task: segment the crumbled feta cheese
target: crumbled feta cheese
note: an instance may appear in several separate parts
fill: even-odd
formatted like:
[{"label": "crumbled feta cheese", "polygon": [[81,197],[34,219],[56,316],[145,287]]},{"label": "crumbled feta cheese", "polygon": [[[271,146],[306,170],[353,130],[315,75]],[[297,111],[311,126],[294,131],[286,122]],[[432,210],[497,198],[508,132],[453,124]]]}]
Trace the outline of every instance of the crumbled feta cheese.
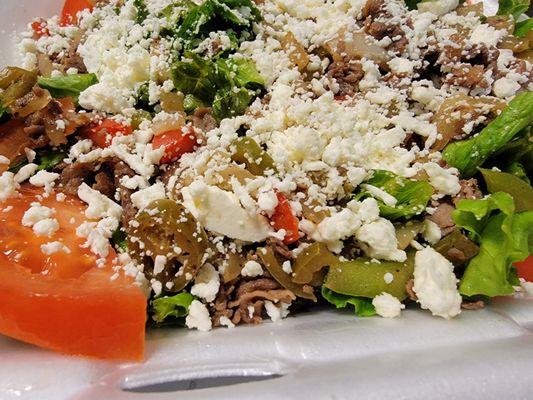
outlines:
[{"label": "crumbled feta cheese", "polygon": [[520,284],[523,290],[527,293],[531,295],[533,295],[533,282],[526,281],[525,279],[521,278],[520,280]]},{"label": "crumbled feta cheese", "polygon": [[49,191],[51,187],[53,187],[55,182],[59,177],[58,173],[49,172],[44,170],[41,170],[31,177],[29,181],[33,186],[41,187],[45,187],[45,191]]},{"label": "crumbled feta cheese", "polygon": [[165,189],[163,183],[159,182],[153,185],[141,190],[136,192],[131,195],[131,199],[134,205],[140,210],[142,210],[150,205],[153,201],[166,198]]},{"label": "crumbled feta cheese", "polygon": [[422,233],[423,236],[426,241],[430,244],[435,244],[441,239],[442,235],[441,229],[440,228],[437,224],[432,221],[428,219],[427,219],[425,220],[424,221],[424,229]]},{"label": "crumbled feta cheese", "polygon": [[55,209],[52,209],[48,207],[42,206],[35,202],[29,209],[25,211],[21,222],[23,226],[32,227],[38,222],[52,217],[56,213]]},{"label": "crumbled feta cheese", "polygon": [[155,276],[161,273],[164,269],[167,263],[167,257],[163,255],[157,255],[155,258],[154,262],[153,275]]},{"label": "crumbled feta cheese", "polygon": [[517,82],[507,77],[502,77],[494,82],[493,87],[493,91],[496,96],[500,98],[505,98],[510,97],[515,95],[517,91],[521,89],[521,85]]},{"label": "crumbled feta cheese", "polygon": [[46,255],[51,255],[59,252],[63,252],[69,254],[71,253],[71,250],[66,246],[63,243],[56,241],[52,242],[46,243],[40,246],[42,253]]},{"label": "crumbled feta cheese", "polygon": [[372,304],[375,308],[377,314],[385,318],[395,318],[400,316],[402,309],[405,309],[405,305],[400,302],[397,298],[385,292],[375,297],[372,301]]},{"label": "crumbled feta cheese", "polygon": [[7,165],[11,164],[10,163],[10,162],[9,158],[6,157],[2,155],[0,155],[0,164]]},{"label": "crumbled feta cheese", "polygon": [[221,326],[225,326],[228,328],[234,328],[235,326],[235,325],[229,318],[225,316],[221,316],[219,320]]},{"label": "crumbled feta cheese", "polygon": [[0,202],[3,202],[9,198],[14,197],[17,193],[17,189],[19,189],[19,184],[14,180],[15,175],[12,172],[4,171],[0,177]]},{"label": "crumbled feta cheese", "polygon": [[407,258],[405,251],[398,249],[398,242],[393,224],[390,221],[380,217],[378,220],[364,225],[357,231],[356,236],[357,239],[367,245],[365,251],[369,257],[380,259],[403,262]]},{"label": "crumbled feta cheese", "polygon": [[430,247],[418,251],[415,255],[414,284],[413,289],[417,295],[418,301],[423,309],[429,309],[433,315],[442,317],[448,319],[458,315],[461,311],[461,306],[462,298],[458,291],[457,286],[458,281],[453,271],[453,265],[443,256]]},{"label": "crumbled feta cheese", "polygon": [[497,46],[498,42],[508,33],[504,30],[497,30],[493,27],[487,24],[480,24],[473,30],[470,39],[473,44],[482,43],[493,46]]},{"label": "crumbled feta cheese", "polygon": [[453,168],[443,168],[434,162],[430,162],[423,165],[423,170],[427,173],[429,177],[430,183],[441,195],[450,195],[454,196],[459,192],[461,188],[459,182],[458,173],[457,169]]},{"label": "crumbled feta cheese", "polygon": [[33,225],[33,229],[34,233],[38,236],[42,236],[51,237],[59,230],[59,224],[57,220],[53,218],[47,218],[37,222]]},{"label": "crumbled feta cheese", "polygon": [[281,302],[279,306],[276,305],[272,302],[267,300],[265,303],[265,309],[268,315],[274,323],[280,321],[288,316],[289,312],[288,308],[290,307],[290,304],[285,303]]},{"label": "crumbled feta cheese", "polygon": [[85,214],[88,218],[104,218],[109,217],[119,220],[122,213],[122,207],[101,193],[91,188],[84,182],[78,189],[78,197],[83,201],[88,204],[88,208],[86,209]]},{"label": "crumbled feta cheese", "polygon": [[189,308],[189,313],[186,318],[185,323],[188,328],[191,329],[195,328],[201,331],[210,331],[212,328],[212,322],[210,317],[209,312],[204,304],[197,300],[193,300]]},{"label": "crumbled feta cheese", "polygon": [[385,273],[383,278],[385,282],[385,283],[389,284],[393,282],[394,278],[393,274],[389,272]]},{"label": "crumbled feta cheese", "polygon": [[182,189],[183,201],[185,206],[206,229],[215,233],[221,234],[231,238],[251,242],[260,242],[266,239],[271,234],[272,230],[266,218],[260,215],[251,215],[242,207],[237,196],[229,191],[226,191],[214,186],[210,186],[200,181],[196,181],[189,186]]},{"label": "crumbled feta cheese", "polygon": [[290,261],[288,260],[287,260],[283,262],[282,267],[283,271],[288,274],[292,274],[292,266]]},{"label": "crumbled feta cheese", "polygon": [[270,215],[274,212],[278,204],[278,199],[276,193],[273,191],[266,192],[262,192],[258,195],[258,199],[257,203],[259,207],[259,209],[265,212]]},{"label": "crumbled feta cheese", "polygon": [[259,276],[263,274],[263,270],[260,264],[254,260],[250,260],[245,263],[245,264],[241,271],[241,275],[245,277],[255,277]]},{"label": "crumbled feta cheese", "polygon": [[21,183],[25,181],[31,177],[37,170],[38,169],[38,165],[32,163],[28,163],[30,164],[25,165],[16,173],[14,178],[17,183]]},{"label": "crumbled feta cheese", "polygon": [[459,4],[459,0],[433,0],[429,1],[423,1],[418,3],[417,7],[420,13],[429,12],[439,16],[443,15],[455,9]]},{"label": "crumbled feta cheese", "polygon": [[208,302],[214,301],[219,290],[220,286],[220,277],[218,271],[210,264],[206,262],[200,269],[195,279],[194,284],[191,288],[191,294],[201,298]]}]

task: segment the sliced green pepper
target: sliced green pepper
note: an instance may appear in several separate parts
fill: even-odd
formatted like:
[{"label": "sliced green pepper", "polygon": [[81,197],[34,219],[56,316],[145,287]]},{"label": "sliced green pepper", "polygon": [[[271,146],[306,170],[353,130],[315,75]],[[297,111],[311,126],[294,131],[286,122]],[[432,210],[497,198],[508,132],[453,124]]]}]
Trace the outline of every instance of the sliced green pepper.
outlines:
[{"label": "sliced green pepper", "polygon": [[238,163],[246,165],[248,171],[257,176],[264,175],[267,170],[271,170],[277,172],[273,160],[267,152],[261,148],[259,144],[254,139],[247,137],[241,137],[232,142],[236,149],[234,154],[232,156],[232,160]]},{"label": "sliced green pepper", "polygon": [[464,255],[464,260],[460,261],[460,260],[455,261],[456,264],[462,264],[476,256],[479,252],[479,246],[463,234],[460,229],[457,228],[434,245],[434,249],[445,257],[456,260],[451,254],[449,250],[456,249]]},{"label": "sliced green pepper", "polygon": [[273,250],[269,247],[259,248],[257,252],[265,267],[273,278],[283,287],[293,292],[296,296],[317,302],[317,299],[313,292],[304,290],[304,285],[297,284],[292,281],[290,275],[283,271],[282,267],[276,257]]},{"label": "sliced green pepper", "polygon": [[37,82],[37,73],[33,71],[29,71],[16,67],[8,67],[0,72],[0,87],[3,91],[0,96],[0,100],[3,106],[6,107],[25,95],[30,92]]},{"label": "sliced green pepper", "polygon": [[[386,292],[402,300],[407,297],[406,286],[408,280],[412,278],[414,269],[414,252],[409,252],[407,260],[403,263],[388,261],[373,262],[368,258],[360,258],[350,261],[344,262],[340,262],[330,268],[323,286],[337,293],[351,296],[373,298],[381,293]],[[393,279],[389,284],[385,280],[385,274],[392,274]]]},{"label": "sliced green pepper", "polygon": [[337,257],[332,254],[323,243],[315,242],[304,250],[296,259],[292,268],[293,272],[293,282],[300,284],[308,284],[314,281],[315,275],[327,267],[337,263],[339,261]]},{"label": "sliced green pepper", "polygon": [[458,169],[461,173],[461,177],[468,178],[475,174],[477,170],[488,158],[494,154],[517,135],[523,129],[529,126],[533,123],[533,92],[522,92],[517,95],[509,104],[500,115],[496,118],[478,134],[469,139],[455,142],[448,145],[443,152],[443,158],[449,165]]},{"label": "sliced green pepper", "polygon": [[480,169],[488,189],[490,193],[505,192],[509,194],[513,197],[516,209],[516,212],[527,211],[533,211],[533,188],[528,183],[514,175],[508,173],[486,169]]}]

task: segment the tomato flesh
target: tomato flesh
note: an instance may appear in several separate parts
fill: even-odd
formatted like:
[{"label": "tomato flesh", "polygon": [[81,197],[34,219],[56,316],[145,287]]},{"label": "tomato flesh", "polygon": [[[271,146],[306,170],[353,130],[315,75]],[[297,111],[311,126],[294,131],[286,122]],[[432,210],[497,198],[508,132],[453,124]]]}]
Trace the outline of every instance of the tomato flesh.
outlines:
[{"label": "tomato flesh", "polygon": [[[75,235],[76,227],[86,221],[83,213],[85,208],[79,200],[71,197],[62,202],[56,201],[53,195],[40,201],[41,205],[57,209],[53,217],[58,220],[60,228],[51,238],[36,236],[30,227],[21,226],[21,220],[24,213],[36,199],[37,191],[21,189],[22,196],[8,200],[1,204],[4,210],[8,207],[9,211],[0,211],[0,333],[45,348],[64,353],[109,359],[138,360],[143,358],[146,314],[146,299],[140,288],[133,285],[130,279],[120,275],[114,280],[110,279],[115,272],[112,268],[115,254],[111,247],[105,266],[97,267],[96,258],[89,249],[80,247],[85,240]],[[67,246],[70,252],[60,251],[50,255],[43,254],[40,245],[57,240]]]},{"label": "tomato flesh", "polygon": [[78,23],[78,19],[77,14],[82,11],[86,9],[92,10],[93,6],[88,0],[66,0],[62,9],[60,17],[60,26],[76,25]]},{"label": "tomato flesh", "polygon": [[285,197],[281,192],[277,191],[276,193],[278,201],[278,204],[271,218],[272,226],[277,230],[284,229],[286,232],[284,240],[284,244],[290,244],[295,242],[299,239],[298,226],[298,219],[294,215],[289,203]]},{"label": "tomato flesh", "polygon": [[152,142],[153,148],[156,149],[163,147],[165,148],[164,154],[161,160],[161,164],[169,163],[180,158],[184,154],[194,151],[197,146],[197,140],[193,128],[186,126],[179,130],[169,130],[157,136],[155,136]]},{"label": "tomato flesh", "polygon": [[47,24],[45,20],[43,19],[37,19],[31,23],[31,27],[34,34],[34,39],[36,40],[40,38],[50,36],[50,32],[48,28],[47,29]]},{"label": "tomato flesh", "polygon": [[85,138],[90,139],[97,146],[101,148],[109,147],[116,136],[125,136],[133,134],[131,126],[123,124],[111,119],[105,119],[100,121],[96,121],[85,127],[80,130],[80,135]]},{"label": "tomato flesh", "polygon": [[514,264],[517,269],[518,275],[522,278],[529,282],[533,282],[533,255],[531,256],[530,256],[525,260],[521,262],[518,262]]}]

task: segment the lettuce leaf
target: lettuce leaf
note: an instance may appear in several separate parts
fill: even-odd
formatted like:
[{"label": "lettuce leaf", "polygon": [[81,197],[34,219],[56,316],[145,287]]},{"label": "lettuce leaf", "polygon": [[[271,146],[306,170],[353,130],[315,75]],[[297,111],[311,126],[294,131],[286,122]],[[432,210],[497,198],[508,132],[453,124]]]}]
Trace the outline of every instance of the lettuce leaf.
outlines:
[{"label": "lettuce leaf", "polygon": [[[395,198],[398,202],[393,206],[385,204],[381,199],[377,198],[380,209],[381,216],[390,219],[404,218],[408,219],[423,212],[433,193],[433,189],[429,182],[412,180],[401,177],[392,172],[383,170],[374,170],[372,178],[366,181],[365,183],[376,187],[384,191]],[[363,190],[354,198],[358,199],[373,197],[368,190]]]},{"label": "lettuce leaf", "polygon": [[256,95],[255,91],[263,87],[264,81],[257,71],[252,60],[246,58],[206,60],[194,53],[186,53],[187,59],[174,63],[171,72],[172,79],[177,90],[185,94],[187,98],[196,100],[186,104],[189,110],[197,104],[212,104],[214,116],[219,120],[242,114],[248,105],[252,102]]},{"label": "lettuce leaf", "polygon": [[530,0],[499,0],[499,6],[498,10],[497,15],[512,15],[516,21],[523,13],[527,11],[530,5]]},{"label": "lettuce leaf", "polygon": [[47,89],[54,98],[72,97],[75,102],[81,93],[89,87],[99,82],[95,74],[76,74],[74,75],[68,75],[48,78],[42,77],[38,77],[38,84],[42,89]]},{"label": "lettuce leaf", "polygon": [[459,288],[461,294],[467,296],[484,295],[489,297],[514,294],[513,284],[516,284],[516,275],[511,263],[524,260],[533,250],[533,243],[530,239],[533,232],[533,211],[527,211],[516,213],[512,196],[502,192],[497,192],[482,200],[461,200],[453,214],[453,218],[456,224],[470,232],[471,236],[480,244],[480,251],[469,263],[461,280]]},{"label": "lettuce leaf", "polygon": [[188,314],[189,307],[194,299],[194,296],[187,292],[183,292],[170,297],[161,297],[152,301],[152,309],[154,320],[158,323],[165,321],[169,317],[179,318],[184,317]]},{"label": "lettuce leaf", "polygon": [[503,192],[510,194],[514,200],[516,211],[533,211],[533,189],[530,184],[516,176],[508,173],[485,169],[480,169],[480,170],[490,193]]},{"label": "lettuce leaf", "polygon": [[354,311],[357,316],[362,317],[368,317],[376,315],[375,307],[372,304],[372,299],[367,298],[353,297],[336,293],[332,291],[324,286],[322,286],[321,294],[324,299],[335,306],[337,309],[344,308],[349,308],[349,306],[353,306]]},{"label": "lettuce leaf", "polygon": [[514,29],[513,35],[517,37],[523,37],[527,35],[532,29],[533,31],[533,18],[529,18],[527,19],[522,21],[516,22],[515,27],[515,31]]}]

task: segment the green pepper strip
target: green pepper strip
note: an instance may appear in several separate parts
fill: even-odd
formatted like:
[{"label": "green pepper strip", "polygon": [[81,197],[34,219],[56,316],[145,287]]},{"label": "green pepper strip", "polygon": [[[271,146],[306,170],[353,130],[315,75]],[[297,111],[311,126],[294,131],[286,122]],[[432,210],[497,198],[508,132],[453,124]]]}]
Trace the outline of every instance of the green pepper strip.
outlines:
[{"label": "green pepper strip", "polygon": [[317,300],[316,296],[311,292],[304,291],[304,287],[292,281],[290,275],[285,272],[275,256],[274,251],[269,247],[264,248],[259,248],[257,252],[265,267],[273,278],[283,287],[293,292],[296,296],[308,299],[316,302]]}]

